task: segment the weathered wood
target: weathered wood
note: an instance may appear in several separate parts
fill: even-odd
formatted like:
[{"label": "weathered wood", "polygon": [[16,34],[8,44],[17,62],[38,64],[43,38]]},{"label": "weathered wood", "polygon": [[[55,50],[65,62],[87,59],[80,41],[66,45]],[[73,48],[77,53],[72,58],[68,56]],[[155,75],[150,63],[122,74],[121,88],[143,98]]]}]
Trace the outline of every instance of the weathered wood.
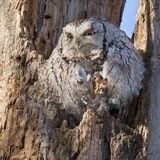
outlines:
[{"label": "weathered wood", "polygon": [[[159,160],[160,158],[160,151],[159,153],[160,143],[159,139],[160,133],[159,126],[160,120],[159,116],[160,112],[160,98],[159,100],[160,94],[160,76],[159,71],[160,67],[159,62],[160,48],[160,38],[159,40],[160,34],[160,20],[159,22],[160,14],[160,2],[157,0],[153,1],[149,0],[140,0],[139,8],[137,17],[137,21],[134,36],[134,42],[135,46],[139,49],[144,57],[144,58],[146,65],[146,74],[144,83],[144,87],[142,93],[142,97],[140,97],[139,106],[139,110],[137,116],[137,121],[141,122],[142,126],[138,129],[144,136],[143,135],[144,145],[144,149],[145,153],[148,146],[147,156],[149,160]],[[143,115],[143,119],[139,117],[141,116],[139,115]],[[148,142],[148,145],[146,143]]]}]

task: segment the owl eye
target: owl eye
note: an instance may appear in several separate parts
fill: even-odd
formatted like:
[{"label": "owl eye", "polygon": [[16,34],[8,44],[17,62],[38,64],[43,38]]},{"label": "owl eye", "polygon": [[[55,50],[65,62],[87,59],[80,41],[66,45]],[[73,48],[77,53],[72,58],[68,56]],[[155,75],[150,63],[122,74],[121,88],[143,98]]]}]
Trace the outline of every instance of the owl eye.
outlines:
[{"label": "owl eye", "polygon": [[85,31],[83,35],[84,36],[91,36],[95,34],[95,31],[93,29],[89,29]]},{"label": "owl eye", "polygon": [[71,33],[67,32],[66,33],[66,37],[71,40],[73,39],[73,35]]}]

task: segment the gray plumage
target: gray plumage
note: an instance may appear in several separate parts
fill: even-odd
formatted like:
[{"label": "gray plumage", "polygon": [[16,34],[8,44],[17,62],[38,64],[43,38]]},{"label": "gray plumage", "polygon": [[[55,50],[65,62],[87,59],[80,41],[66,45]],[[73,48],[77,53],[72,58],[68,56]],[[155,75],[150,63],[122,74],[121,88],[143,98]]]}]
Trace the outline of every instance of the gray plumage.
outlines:
[{"label": "gray plumage", "polygon": [[[125,105],[133,99],[133,97],[138,95],[141,88],[142,87],[141,82],[143,78],[144,70],[144,65],[141,57],[137,51],[134,47],[129,39],[124,32],[120,30],[112,24],[102,19],[92,19],[77,21],[69,24],[63,28],[63,31],[59,39],[58,43],[51,56],[43,66],[40,70],[39,78],[39,82],[44,85],[45,83],[53,93],[50,99],[54,99],[62,103],[67,110],[72,113],[76,113],[80,112],[82,108],[94,102],[94,100],[99,99],[94,95],[95,85],[95,80],[94,76],[95,72],[99,73],[102,79],[107,79],[107,86],[105,94],[98,95],[106,99],[106,103],[112,103],[120,107]],[[46,77],[47,75],[47,80],[42,77]],[[57,99],[54,97],[58,97]]]}]

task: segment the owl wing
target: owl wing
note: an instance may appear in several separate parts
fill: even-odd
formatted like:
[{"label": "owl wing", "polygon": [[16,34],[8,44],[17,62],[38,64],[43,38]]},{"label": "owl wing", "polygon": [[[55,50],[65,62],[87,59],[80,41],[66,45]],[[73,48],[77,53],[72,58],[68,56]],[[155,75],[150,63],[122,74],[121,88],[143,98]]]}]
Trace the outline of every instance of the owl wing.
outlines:
[{"label": "owl wing", "polygon": [[128,38],[125,34],[122,34],[122,35],[112,41],[109,45],[107,55],[107,60],[104,62],[103,67],[101,74],[103,78],[107,78],[109,87],[108,90],[109,96],[118,101],[122,104],[124,104],[133,98],[134,95],[138,95],[142,85],[141,84],[142,78],[143,80],[144,66],[143,61],[137,50],[134,47]]}]

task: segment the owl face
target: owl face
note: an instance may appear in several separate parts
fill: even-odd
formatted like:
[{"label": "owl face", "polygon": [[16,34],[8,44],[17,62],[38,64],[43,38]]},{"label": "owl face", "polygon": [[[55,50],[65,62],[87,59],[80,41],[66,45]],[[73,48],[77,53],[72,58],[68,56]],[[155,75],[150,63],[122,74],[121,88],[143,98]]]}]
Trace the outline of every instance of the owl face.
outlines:
[{"label": "owl face", "polygon": [[101,22],[92,20],[87,20],[89,21],[75,22],[71,23],[66,26],[63,30],[63,32],[61,36],[62,54],[63,57],[68,59],[70,60],[81,59],[79,58],[93,60],[102,59],[104,55],[105,41],[105,28]]}]

